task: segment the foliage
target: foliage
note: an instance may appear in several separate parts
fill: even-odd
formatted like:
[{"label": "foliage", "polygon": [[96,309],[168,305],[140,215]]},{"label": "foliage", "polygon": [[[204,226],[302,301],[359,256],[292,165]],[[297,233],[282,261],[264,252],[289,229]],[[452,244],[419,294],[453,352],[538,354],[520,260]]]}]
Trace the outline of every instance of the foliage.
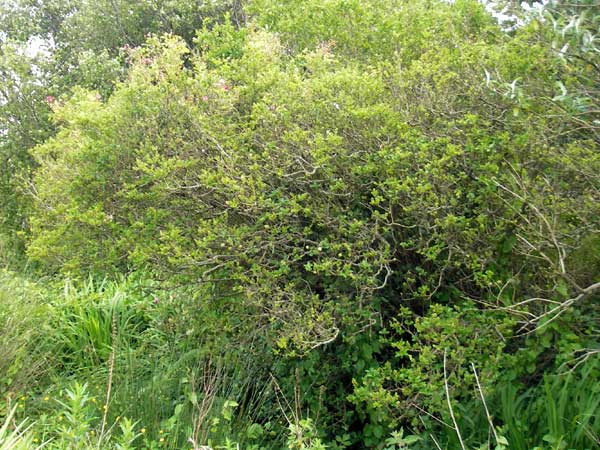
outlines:
[{"label": "foliage", "polygon": [[14,429],[10,429],[12,420],[16,411],[16,405],[6,417],[0,429],[0,449],[5,450],[22,450],[41,449],[44,445],[35,445],[30,430],[31,426],[27,427],[25,421],[22,422],[14,427]]},{"label": "foliage", "polygon": [[[599,442],[600,425],[597,420],[595,412],[598,408],[597,383],[598,359],[587,361],[573,370],[566,371],[562,369],[547,372],[539,382],[531,386],[524,387],[512,382],[502,381],[494,385],[489,385],[487,401],[494,424],[488,424],[480,401],[474,397],[455,406],[460,415],[457,420],[460,429],[468,448],[496,448],[491,443],[497,438],[506,448],[517,449],[583,449],[596,447]],[[446,448],[459,448],[459,443],[453,430],[434,421],[428,421],[429,435],[427,445],[435,445],[433,439]]]},{"label": "foliage", "polygon": [[22,178],[28,178],[33,162],[32,157],[22,148],[30,148],[44,141],[50,134],[51,126],[48,118],[49,110],[45,102],[46,96],[51,94],[40,89],[35,76],[35,63],[23,53],[22,46],[8,40],[0,45],[0,194],[0,235],[7,250],[16,255],[24,251],[17,235],[27,229],[27,217],[30,200],[23,192]]},{"label": "foliage", "polygon": [[[504,352],[510,335],[511,322],[494,313],[485,313],[464,305],[455,309],[434,304],[425,316],[417,317],[405,308],[400,310],[397,318],[391,322],[390,330],[381,337],[395,351],[385,363],[366,372],[360,383],[355,383],[355,389],[350,399],[357,404],[361,413],[371,418],[371,424],[365,430],[365,437],[370,436],[376,443],[388,429],[393,429],[403,422],[407,422],[418,429],[422,415],[428,411],[445,411],[447,402],[445,384],[450,386],[452,398],[463,399],[471,397],[477,384],[470,363],[476,364],[476,369],[487,383],[494,385],[510,359]],[[444,412],[443,420],[450,421],[449,417]]]},{"label": "foliage", "polygon": [[142,45],[149,33],[175,33],[191,42],[197,29],[209,22],[211,17],[218,20],[226,11],[240,25],[246,20],[238,1],[193,2],[173,0],[164,2],[150,1],[137,2],[123,1],[54,0],[48,1],[19,0],[3,2],[0,6],[0,117],[0,234],[6,235],[17,255],[23,253],[23,235],[28,232],[29,197],[22,192],[28,188],[35,163],[29,151],[55,133],[55,128],[49,119],[50,107],[63,96],[69,97],[75,85],[96,90],[103,98],[110,96],[116,81],[123,78],[130,61],[126,58],[126,49]]},{"label": "foliage", "polygon": [[8,271],[0,271],[0,397],[3,401],[7,396],[13,397],[35,380],[37,376],[46,372],[52,347],[46,339],[49,326],[47,319],[51,309],[45,302],[46,297],[44,290],[37,285]]},{"label": "foliage", "polygon": [[554,374],[546,374],[540,384],[518,395],[514,387],[509,385],[499,389],[502,409],[501,417],[506,429],[506,434],[513,449],[528,449],[543,442],[554,448],[592,448],[600,443],[600,427],[596,415],[599,406],[597,392],[598,361],[592,360],[572,371],[565,371]]},{"label": "foliage", "polygon": [[[14,401],[18,417],[36,417],[35,428],[31,430],[35,442],[47,442],[48,448],[181,448],[191,438],[200,445],[220,446],[228,439],[258,450],[261,441],[267,437],[274,442],[277,414],[264,406],[273,400],[269,382],[261,377],[262,366],[251,363],[253,355],[228,353],[221,356],[222,346],[201,343],[209,337],[194,333],[194,328],[207,328],[211,317],[189,316],[193,304],[186,305],[185,297],[154,290],[152,283],[134,277],[117,283],[105,282],[68,283],[61,292],[53,292],[44,299],[53,301],[52,309],[43,317],[50,322],[41,332],[53,354],[37,364],[52,363],[45,371],[32,373],[27,365],[33,363],[36,354],[32,348],[20,355],[24,362],[15,368],[2,371],[22,381],[7,398],[10,406]],[[181,330],[174,322],[182,313],[188,317],[186,328]]]},{"label": "foliage", "polygon": [[[50,328],[41,350],[52,348],[52,370],[28,373],[22,360],[35,359],[35,349],[16,340],[1,376],[19,374],[18,390],[36,380],[24,398],[59,397],[59,403],[27,407],[42,432],[36,437],[59,447],[182,448],[348,448],[528,448],[593,447],[598,425],[591,417],[599,395],[581,396],[597,375],[600,219],[598,131],[598,15],[588,1],[518,9],[513,27],[503,27],[476,1],[253,0],[249,2],[167,3],[139,2],[12,2],[4,6],[1,77],[7,81],[0,113],[0,144],[8,171],[2,171],[3,241],[18,252],[20,243],[40,276],[51,274],[54,282],[41,296],[48,302],[46,320],[39,319],[18,300],[5,316],[36,336],[38,319]],[[26,56],[23,43],[35,35],[54,42],[46,55]]]}]

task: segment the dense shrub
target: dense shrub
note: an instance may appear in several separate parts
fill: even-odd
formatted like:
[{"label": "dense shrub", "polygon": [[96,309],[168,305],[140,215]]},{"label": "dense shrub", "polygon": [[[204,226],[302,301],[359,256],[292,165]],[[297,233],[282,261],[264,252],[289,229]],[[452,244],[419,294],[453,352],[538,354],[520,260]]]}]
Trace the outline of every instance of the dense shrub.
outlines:
[{"label": "dense shrub", "polygon": [[[351,447],[400,448],[417,438],[403,432],[444,434],[435,423],[448,423],[453,431],[441,439],[448,448],[461,445],[461,427],[470,446],[485,443],[485,429],[501,449],[506,439],[537,446],[544,433],[523,439],[500,398],[548,395],[545,386],[574,386],[551,375],[597,357],[599,187],[596,15],[569,10],[553,4],[507,33],[477,2],[252,1],[248,4],[249,21],[244,25],[238,15],[219,24],[207,23],[194,36],[151,35],[144,45],[121,49],[127,72],[109,96],[81,82],[70,97],[49,102],[57,134],[36,147],[26,254],[48,273],[79,278],[138,272],[151,289],[176,295],[168,319],[148,309],[148,297],[104,303],[78,297],[61,311],[64,372],[75,373],[80,366],[104,375],[116,345],[112,321],[118,311],[124,346],[131,346],[129,371],[156,389],[155,372],[193,366],[220,352],[231,367],[235,402],[259,395],[262,404],[251,407],[257,424],[281,436],[282,425],[270,422],[277,410],[288,420],[291,448]],[[586,421],[587,432],[559,429],[536,421],[537,430],[549,430],[555,445],[591,446],[598,424]],[[499,423],[486,415],[466,416],[465,407],[486,398],[502,415]],[[162,355],[154,369],[141,355],[146,351]],[[186,387],[171,384],[168,396],[178,397]],[[167,413],[159,406],[153,421],[161,424]],[[544,411],[532,399],[522,411]],[[576,401],[573,410],[588,411],[591,405]],[[170,351],[186,361],[182,366],[169,358]],[[585,386],[593,374],[574,377]]]}]

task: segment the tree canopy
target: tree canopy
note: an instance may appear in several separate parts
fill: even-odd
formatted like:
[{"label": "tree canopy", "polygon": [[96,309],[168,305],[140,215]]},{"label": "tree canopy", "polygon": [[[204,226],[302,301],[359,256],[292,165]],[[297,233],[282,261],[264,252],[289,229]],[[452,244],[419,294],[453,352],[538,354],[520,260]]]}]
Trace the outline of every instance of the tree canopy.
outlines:
[{"label": "tree canopy", "polygon": [[[475,0],[440,1],[268,0],[207,2],[47,1],[7,2],[2,9],[0,139],[3,230],[24,245],[26,256],[42,273],[80,278],[142,272],[168,289],[191,288],[230,323],[231,343],[262,342],[269,355],[289,362],[280,369],[285,374],[298,360],[317,382],[331,386],[324,401],[330,435],[348,433],[353,445],[383,449],[384,436],[403,425],[423,430],[423,411],[444,411],[451,398],[462,401],[478,388],[478,372],[490,384],[534,376],[572,361],[572,352],[597,347],[600,240],[599,16],[593,2],[555,3],[522,14],[523,22],[507,31]],[[24,51],[33,36],[49,42],[49,51],[30,57]]]}]

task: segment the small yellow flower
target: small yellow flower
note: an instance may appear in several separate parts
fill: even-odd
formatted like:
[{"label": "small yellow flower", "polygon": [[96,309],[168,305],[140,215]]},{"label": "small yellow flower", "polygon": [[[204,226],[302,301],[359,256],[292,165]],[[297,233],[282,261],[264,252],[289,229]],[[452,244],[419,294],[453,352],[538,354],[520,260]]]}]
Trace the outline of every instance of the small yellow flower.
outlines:
[{"label": "small yellow flower", "polygon": [[159,434],[163,434],[165,432],[163,430],[159,430]]},{"label": "small yellow flower", "polygon": [[21,396],[20,399],[22,401],[23,401],[27,398],[25,396]]},{"label": "small yellow flower", "polygon": [[159,440],[159,442],[163,443],[165,440],[162,436]]},{"label": "small yellow flower", "polygon": [[47,396],[46,396],[42,399],[45,401],[49,401],[49,397]]},{"label": "small yellow flower", "polygon": [[37,438],[33,438],[33,442],[35,443],[39,442],[39,439]]},{"label": "small yellow flower", "polygon": [[140,431],[142,434],[146,432],[146,429],[145,428],[141,428]]}]

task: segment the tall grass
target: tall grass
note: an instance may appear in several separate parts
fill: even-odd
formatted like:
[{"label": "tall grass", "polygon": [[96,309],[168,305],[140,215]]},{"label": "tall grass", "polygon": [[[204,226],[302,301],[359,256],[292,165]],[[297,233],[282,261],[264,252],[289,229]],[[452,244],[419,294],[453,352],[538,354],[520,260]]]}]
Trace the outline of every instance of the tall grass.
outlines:
[{"label": "tall grass", "polygon": [[600,447],[600,358],[595,357],[573,371],[559,374],[547,374],[539,385],[519,393],[514,385],[504,385],[500,390],[500,418],[505,425],[506,433],[512,448],[519,450],[528,450],[537,445],[544,445],[551,448],[591,449]]},{"label": "tall grass", "polygon": [[[495,431],[491,430],[491,426],[480,401],[475,393],[472,401],[464,402],[454,406],[459,429],[467,448],[488,449],[497,448],[515,450],[588,450],[600,448],[600,359],[597,355],[569,372],[548,372],[537,385],[521,388],[515,383],[504,382],[496,386],[488,386],[489,394],[486,401],[491,413],[491,418]],[[461,448],[454,429],[434,421],[428,423],[428,431],[424,437],[425,448],[436,448],[436,443],[447,449]],[[506,442],[505,446],[496,447],[496,437],[494,431],[502,442]]]},{"label": "tall grass", "polygon": [[35,439],[31,430],[32,425],[27,425],[27,421],[23,421],[17,424],[13,424],[13,420],[16,412],[17,407],[15,405],[6,417],[3,424],[0,425],[0,450],[36,450],[41,449],[44,445],[39,443],[39,445],[34,442]]},{"label": "tall grass", "polygon": [[[105,366],[113,345],[126,349],[137,340],[144,324],[144,318],[142,314],[137,313],[133,305],[136,299],[126,293],[119,283],[103,281],[99,283],[90,280],[76,287],[67,282],[54,319],[55,323],[55,332],[51,337],[62,357],[62,362],[67,370],[74,372],[90,370],[94,372]],[[113,317],[116,321],[116,342],[113,343]]]},{"label": "tall grass", "polygon": [[0,402],[10,396],[30,385],[35,384],[36,380],[47,372],[50,366],[51,348],[47,339],[50,332],[48,319],[52,313],[51,308],[47,303],[45,290],[21,277],[9,271],[0,269]]},{"label": "tall grass", "polygon": [[[24,365],[32,365],[37,349],[26,345],[31,333],[39,333],[53,363],[36,378],[21,376],[22,382],[13,389],[32,401],[19,404],[18,416],[38,418],[34,432],[36,439],[49,441],[48,448],[146,448],[177,449],[189,447],[192,439],[199,447],[206,444],[216,447],[233,442],[257,446],[267,436],[263,426],[269,422],[274,409],[266,406],[272,394],[267,374],[251,355],[225,348],[218,351],[208,337],[190,337],[172,324],[188,300],[175,291],[167,293],[156,292],[138,280],[67,282],[62,290],[40,290],[36,286],[11,279],[14,285],[5,285],[14,308],[6,316],[6,327],[21,317],[21,327],[14,333],[23,333],[22,346],[16,346]],[[192,315],[188,327],[204,328],[202,314]],[[37,292],[37,301],[26,303],[25,293]],[[40,314],[31,314],[26,305],[36,305]],[[14,296],[18,285],[23,289],[23,295]],[[269,435],[271,442],[282,441]]]}]

